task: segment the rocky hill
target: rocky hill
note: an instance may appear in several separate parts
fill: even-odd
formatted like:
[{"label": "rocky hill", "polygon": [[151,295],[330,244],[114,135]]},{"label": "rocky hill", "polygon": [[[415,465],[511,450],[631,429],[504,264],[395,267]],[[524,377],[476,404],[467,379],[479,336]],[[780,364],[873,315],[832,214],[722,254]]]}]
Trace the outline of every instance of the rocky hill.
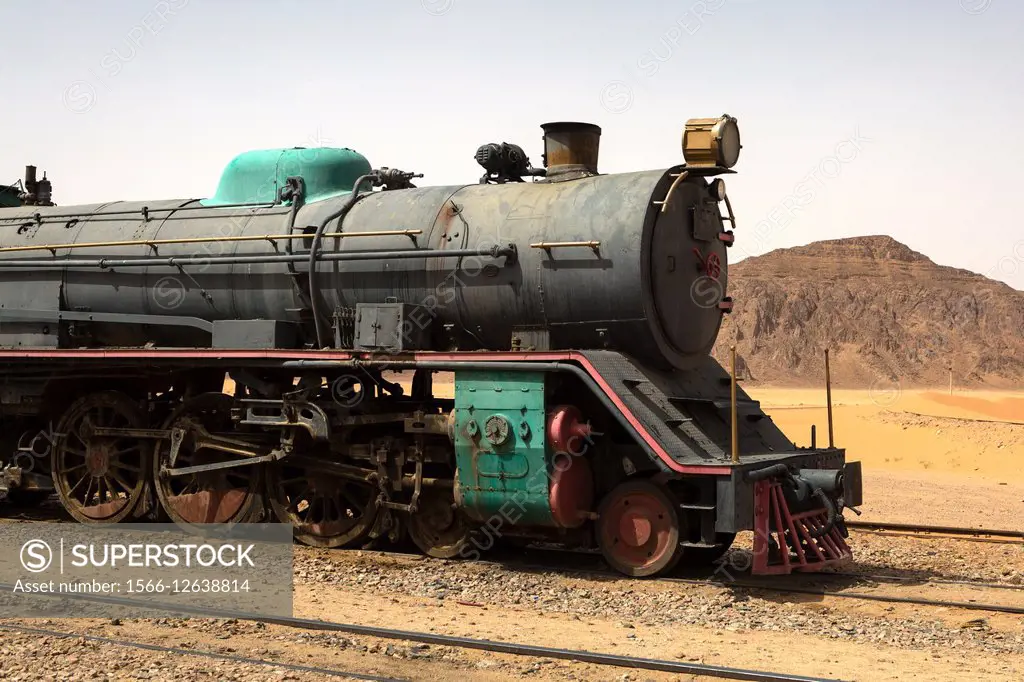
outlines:
[{"label": "rocky hill", "polygon": [[729,294],[735,300],[735,311],[726,317],[714,354],[725,362],[732,342],[737,345],[742,377],[749,381],[788,385],[820,385],[824,380],[824,348],[830,348],[832,377],[838,387],[870,387],[894,381],[903,386],[939,386],[947,384],[951,365],[956,386],[1021,387],[1024,383],[1024,292],[969,271],[939,265],[888,236],[868,236],[818,242],[750,258],[729,267]]}]

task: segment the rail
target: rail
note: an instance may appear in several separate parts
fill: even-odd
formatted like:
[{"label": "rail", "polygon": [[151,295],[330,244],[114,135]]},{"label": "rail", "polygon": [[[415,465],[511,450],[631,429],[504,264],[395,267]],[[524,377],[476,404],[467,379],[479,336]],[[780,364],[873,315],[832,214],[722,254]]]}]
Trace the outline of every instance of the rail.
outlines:
[{"label": "rail", "polygon": [[[606,666],[703,676],[752,682],[842,682],[833,678],[823,678],[674,661],[516,643],[319,620],[289,617],[259,616],[243,612],[175,604],[159,604],[111,596],[87,594],[44,594],[37,596],[48,598],[70,599],[150,610],[165,609],[167,613],[213,618],[237,619],[308,630],[342,632],[353,635],[407,641],[521,656],[567,660]],[[0,590],[14,591],[14,585],[0,582]]]},{"label": "rail", "polygon": [[81,640],[103,644],[134,648],[152,652],[169,653],[183,656],[200,657],[243,664],[267,666],[284,670],[375,682],[400,682],[398,678],[387,677],[357,673],[329,668],[253,658],[244,656],[198,649],[157,645],[133,640],[118,639],[86,634],[4,623],[0,623],[0,629],[55,638]]},{"label": "rail", "polygon": [[1013,539],[1024,541],[1024,531],[1001,529],[958,527],[863,521],[846,521],[847,528],[861,530],[887,531],[912,534],[930,534],[949,535],[972,539],[982,536]]}]

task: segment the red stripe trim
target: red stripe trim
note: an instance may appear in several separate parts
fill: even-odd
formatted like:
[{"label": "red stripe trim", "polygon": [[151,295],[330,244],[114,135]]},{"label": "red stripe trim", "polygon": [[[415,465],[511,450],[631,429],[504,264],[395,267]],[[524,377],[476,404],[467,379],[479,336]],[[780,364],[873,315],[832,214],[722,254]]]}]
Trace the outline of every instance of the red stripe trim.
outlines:
[{"label": "red stripe trim", "polygon": [[416,354],[417,360],[435,360],[439,359],[455,361],[463,359],[514,361],[573,361],[579,363],[582,367],[595,381],[604,393],[616,406],[654,452],[671,470],[681,473],[694,474],[731,475],[731,468],[727,466],[693,466],[680,464],[671,457],[628,408],[604,378],[583,354],[571,351],[562,353],[523,352],[425,353]]},{"label": "red stripe trim", "polygon": [[[344,361],[358,357],[363,360],[378,359],[374,353],[356,353],[328,350],[324,351],[217,349],[153,349],[131,348],[127,349],[0,349],[0,359],[64,358],[75,359],[184,359],[192,358],[310,360],[331,360]],[[446,353],[428,352],[413,353],[410,358],[419,361],[507,361],[537,361],[544,362],[565,361],[576,362],[591,376],[605,394],[621,412],[654,453],[673,471],[680,473],[708,475],[731,475],[731,466],[682,465],[673,459],[628,408],[606,380],[584,356],[577,352],[487,352],[467,351]],[[408,360],[411,356],[395,355],[395,360]]]}]

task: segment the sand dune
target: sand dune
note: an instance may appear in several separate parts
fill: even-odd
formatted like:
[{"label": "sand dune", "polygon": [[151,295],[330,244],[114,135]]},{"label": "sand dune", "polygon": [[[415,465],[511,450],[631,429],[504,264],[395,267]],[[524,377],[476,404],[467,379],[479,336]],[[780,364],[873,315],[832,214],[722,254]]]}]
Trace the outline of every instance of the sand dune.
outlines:
[{"label": "sand dune", "polygon": [[[864,462],[867,469],[900,471],[943,471],[996,479],[1024,481],[1024,396],[1010,393],[978,392],[946,394],[935,391],[833,391],[834,432],[837,446],[846,448],[850,456]],[[750,392],[783,430],[800,445],[809,444],[811,424],[817,424],[819,446],[827,439],[827,414],[824,391],[819,389],[792,389],[748,388]]]},{"label": "sand dune", "polygon": [[[833,391],[835,446],[846,448],[848,459],[863,461],[865,482],[863,513],[866,520],[1017,529],[1024,529],[1024,394],[988,391],[946,393],[938,390]],[[811,423],[817,425],[819,446],[827,442],[827,414],[824,389],[746,388],[760,402],[776,423],[800,445],[808,444]]]}]

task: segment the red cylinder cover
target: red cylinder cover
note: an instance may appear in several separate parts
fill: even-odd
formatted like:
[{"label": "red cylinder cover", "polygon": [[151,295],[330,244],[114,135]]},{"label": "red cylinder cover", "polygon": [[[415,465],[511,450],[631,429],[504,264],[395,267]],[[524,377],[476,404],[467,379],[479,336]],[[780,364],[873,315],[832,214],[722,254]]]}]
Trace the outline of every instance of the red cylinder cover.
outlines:
[{"label": "red cylinder cover", "polygon": [[584,422],[580,410],[573,405],[562,405],[554,408],[549,414],[547,422],[548,441],[553,453],[566,453],[577,456],[585,453],[591,432],[590,424]]},{"label": "red cylinder cover", "polygon": [[584,457],[560,458],[556,459],[556,467],[553,473],[549,496],[549,503],[555,523],[562,528],[573,528],[582,525],[588,518],[583,514],[591,510],[593,502],[593,475],[588,461]]}]

